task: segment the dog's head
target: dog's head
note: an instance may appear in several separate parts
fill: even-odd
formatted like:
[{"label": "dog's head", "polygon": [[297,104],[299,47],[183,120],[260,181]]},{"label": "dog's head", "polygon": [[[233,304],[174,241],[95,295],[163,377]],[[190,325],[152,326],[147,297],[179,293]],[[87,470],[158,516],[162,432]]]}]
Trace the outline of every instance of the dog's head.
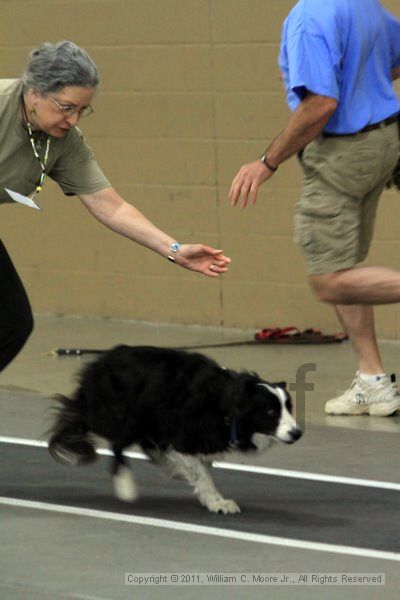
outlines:
[{"label": "dog's head", "polygon": [[292,443],[296,441],[301,437],[302,433],[292,415],[292,401],[284,383],[272,385],[267,383],[258,383],[256,387],[260,388],[263,395],[265,404],[264,408],[260,405],[261,411],[257,413],[259,419],[260,427],[259,432],[267,435],[271,435],[284,443]]},{"label": "dog's head", "polygon": [[[284,383],[268,383],[255,376],[248,376],[243,383],[238,404],[238,413],[237,417],[242,429],[249,436],[259,434],[273,438],[288,444],[294,443],[301,437],[302,433],[292,415],[292,401]],[[255,441],[258,436],[254,440],[255,445],[259,448],[261,440]]]}]

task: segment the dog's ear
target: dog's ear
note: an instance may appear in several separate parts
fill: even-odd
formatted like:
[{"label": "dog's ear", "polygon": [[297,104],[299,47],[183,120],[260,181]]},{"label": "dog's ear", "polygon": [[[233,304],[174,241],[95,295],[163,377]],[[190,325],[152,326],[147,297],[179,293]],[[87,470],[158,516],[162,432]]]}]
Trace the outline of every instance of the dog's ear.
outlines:
[{"label": "dog's ear", "polygon": [[240,398],[244,395],[244,383],[242,374],[230,369],[226,369],[224,372],[224,381],[223,392],[220,398],[220,405],[221,409],[225,415],[230,417],[234,416],[238,416],[238,406],[240,402]]},{"label": "dog's ear", "polygon": [[242,373],[237,376],[232,392],[232,406],[234,414],[242,416],[253,409],[251,399],[257,392],[257,384],[260,382],[259,377],[249,373]]},{"label": "dog's ear", "polygon": [[283,381],[281,382],[274,382],[272,385],[279,387],[285,390],[287,390],[287,382]]}]

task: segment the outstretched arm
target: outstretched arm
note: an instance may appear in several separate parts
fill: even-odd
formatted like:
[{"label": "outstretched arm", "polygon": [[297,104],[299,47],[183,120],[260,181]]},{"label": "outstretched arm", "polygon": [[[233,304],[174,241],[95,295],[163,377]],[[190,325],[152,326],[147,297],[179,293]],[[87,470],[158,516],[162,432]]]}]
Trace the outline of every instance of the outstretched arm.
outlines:
[{"label": "outstretched arm", "polygon": [[175,263],[190,270],[200,272],[212,278],[226,272],[230,259],[223,254],[221,250],[217,250],[201,244],[182,244],[178,252],[171,252],[171,246],[176,240],[159,229],[152,223],[138,210],[133,206],[125,201],[111,186],[91,194],[80,195],[81,201],[95,218],[112,230],[156,252],[166,258],[172,256]]}]

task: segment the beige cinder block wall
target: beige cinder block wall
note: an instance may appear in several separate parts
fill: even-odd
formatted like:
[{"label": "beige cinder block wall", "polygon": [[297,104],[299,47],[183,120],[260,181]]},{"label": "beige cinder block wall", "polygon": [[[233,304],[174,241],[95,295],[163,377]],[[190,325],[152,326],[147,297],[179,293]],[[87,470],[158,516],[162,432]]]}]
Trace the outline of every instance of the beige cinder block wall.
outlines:
[{"label": "beige cinder block wall", "polygon": [[[19,76],[29,50],[43,41],[71,39],[86,48],[99,65],[102,79],[100,92],[95,101],[95,115],[80,124],[107,176],[122,195],[180,241],[201,241],[222,249],[234,259],[229,275],[217,282],[177,268],[160,257],[113,234],[90,217],[77,198],[66,198],[51,181],[47,183],[40,199],[42,214],[19,206],[1,206],[1,234],[26,284],[35,312],[115,316],[154,321],[249,327],[292,324],[336,330],[338,326],[330,308],[317,304],[308,289],[302,259],[292,239],[292,210],[299,193],[300,175],[295,158],[282,166],[276,176],[263,188],[256,207],[243,211],[230,208],[227,197],[231,179],[241,164],[257,157],[284,125],[288,116],[277,67],[281,23],[295,2],[288,0],[100,0],[0,1],[0,77]],[[400,248],[397,223],[400,216],[400,196],[389,191],[382,202],[371,260],[399,268]],[[400,336],[399,308],[391,307],[378,310],[379,335],[396,338]],[[387,0],[384,4],[400,17],[398,2]]]}]

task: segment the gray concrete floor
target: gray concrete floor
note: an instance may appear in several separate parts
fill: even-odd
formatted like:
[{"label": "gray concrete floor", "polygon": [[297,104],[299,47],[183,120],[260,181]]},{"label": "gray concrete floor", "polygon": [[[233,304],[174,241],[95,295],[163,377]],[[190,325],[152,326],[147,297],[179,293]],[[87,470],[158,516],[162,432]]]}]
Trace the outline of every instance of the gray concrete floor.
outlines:
[{"label": "gray concrete floor", "polygon": [[[241,461],[267,467],[399,483],[400,416],[382,419],[367,417],[325,417],[323,410],[325,401],[348,386],[354,375],[354,361],[349,343],[320,346],[271,346],[261,345],[212,348],[212,344],[253,339],[253,331],[148,324],[109,319],[69,318],[38,316],[34,333],[19,357],[0,375],[0,450],[2,457],[0,496],[115,511],[120,514],[141,515],[205,525],[350,546],[399,553],[399,493],[334,483],[324,484],[263,475],[217,473],[218,484],[240,499],[244,509],[236,523],[232,518],[214,518],[201,509],[183,484],[166,482],[141,461],[132,461],[143,496],[137,505],[127,507],[113,500],[103,458],[95,469],[67,471],[49,460],[45,449],[14,445],[10,438],[38,439],[48,426],[51,394],[71,392],[77,371],[90,357],[54,357],[50,350],[59,347],[107,348],[119,343],[170,346],[211,345],[201,351],[233,369],[255,370],[268,380],[294,383],[300,366],[313,364],[305,379],[315,387],[305,395],[305,436],[293,447],[278,446],[257,460]],[[0,599],[41,600],[67,598],[118,600],[128,598],[228,598],[289,598],[355,598],[398,597],[400,578],[397,561],[265,544],[156,527],[76,516],[8,504],[1,507]],[[311,587],[240,587],[124,587],[124,572],[240,572],[289,573],[386,572],[385,587]],[[400,343],[382,342],[381,347],[387,372],[396,371],[400,362]],[[295,409],[302,416],[302,402]]]}]

